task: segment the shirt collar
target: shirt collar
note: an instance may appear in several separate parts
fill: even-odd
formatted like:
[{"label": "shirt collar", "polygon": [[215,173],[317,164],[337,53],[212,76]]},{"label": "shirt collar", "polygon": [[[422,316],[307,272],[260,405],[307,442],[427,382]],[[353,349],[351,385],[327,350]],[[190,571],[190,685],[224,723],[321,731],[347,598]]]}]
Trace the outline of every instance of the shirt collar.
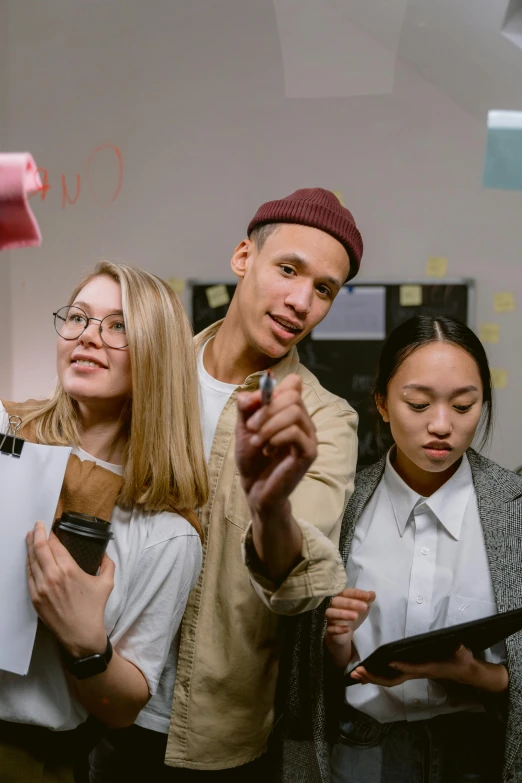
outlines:
[{"label": "shirt collar", "polygon": [[391,463],[390,456],[394,449],[390,449],[387,455],[384,473],[384,481],[389,494],[400,536],[402,537],[413,509],[421,497],[418,493],[414,492],[403,480],[396,471]]},{"label": "shirt collar", "polygon": [[384,474],[384,479],[390,498],[399,532],[402,538],[408,522],[415,507],[421,503],[425,503],[450,535],[455,539],[459,539],[463,519],[473,485],[472,474],[467,456],[464,454],[460,466],[453,476],[429,498],[424,498],[409,487],[398,474],[395,470],[390,460],[391,449],[387,456]]}]

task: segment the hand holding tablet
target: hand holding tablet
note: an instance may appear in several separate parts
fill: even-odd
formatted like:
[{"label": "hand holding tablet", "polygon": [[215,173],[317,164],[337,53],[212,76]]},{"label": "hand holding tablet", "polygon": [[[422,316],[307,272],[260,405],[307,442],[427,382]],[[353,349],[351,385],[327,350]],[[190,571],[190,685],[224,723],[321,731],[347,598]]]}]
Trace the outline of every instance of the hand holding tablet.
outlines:
[{"label": "hand holding tablet", "polygon": [[[408,671],[408,665],[429,664],[436,662],[460,665],[464,663],[463,656],[473,657],[473,653],[484,651],[522,629],[522,607],[513,610],[466,623],[410,637],[383,645],[345,674],[344,686],[354,685],[360,682],[372,681],[376,678],[387,681],[380,684],[396,684],[412,677],[412,670]],[[416,677],[444,678],[444,672],[430,675],[421,673],[421,669],[415,669]],[[363,667],[371,678],[351,676],[359,667]],[[394,668],[390,665],[398,663],[407,665]],[[403,677],[404,673],[410,676]],[[398,680],[393,683],[389,680]]]}]

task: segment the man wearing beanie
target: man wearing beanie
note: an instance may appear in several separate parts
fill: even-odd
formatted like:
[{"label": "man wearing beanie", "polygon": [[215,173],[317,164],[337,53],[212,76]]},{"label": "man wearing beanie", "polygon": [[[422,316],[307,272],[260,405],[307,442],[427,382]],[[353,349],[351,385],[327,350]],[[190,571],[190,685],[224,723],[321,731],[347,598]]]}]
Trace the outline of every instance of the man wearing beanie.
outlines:
[{"label": "man wearing beanie", "polygon": [[[345,587],[345,572],[338,551],[338,536],[344,508],[352,492],[357,454],[356,413],[345,401],[327,391],[299,361],[296,345],[325,317],[342,285],[358,273],[364,244],[351,214],[330,191],[313,187],[261,206],[248,226],[247,237],[235,248],[230,265],[239,282],[225,318],[196,336],[204,441],[209,468],[210,498],[200,516],[205,532],[203,570],[186,608],[177,655],[174,650],[157,692],[136,722],[151,735],[169,731],[164,765],[142,780],[269,783],[272,779],[264,753],[274,721],[274,703],[285,616],[310,610]],[[317,438],[317,457],[289,498],[285,483],[299,457]],[[285,453],[296,457],[277,460],[267,440],[283,430],[294,433],[294,444]],[[260,407],[259,377],[265,369],[272,369],[277,385],[270,406]],[[174,688],[170,725],[160,723],[161,699],[169,702]],[[249,479],[242,484],[236,463],[236,444],[239,468]],[[264,491],[265,503],[259,506],[252,499]],[[141,780],[129,775],[129,763],[121,780]]]}]

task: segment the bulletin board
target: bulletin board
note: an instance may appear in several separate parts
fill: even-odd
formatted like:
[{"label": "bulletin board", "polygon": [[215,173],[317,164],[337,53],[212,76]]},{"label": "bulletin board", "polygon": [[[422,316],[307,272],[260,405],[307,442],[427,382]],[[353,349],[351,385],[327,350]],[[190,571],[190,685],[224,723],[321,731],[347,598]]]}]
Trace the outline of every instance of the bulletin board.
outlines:
[{"label": "bulletin board", "polygon": [[[316,376],[325,388],[349,401],[359,414],[359,467],[371,464],[378,459],[384,444],[378,444],[375,432],[375,415],[371,392],[379,355],[386,336],[397,326],[417,314],[450,316],[474,328],[474,282],[468,280],[443,280],[435,282],[371,282],[344,286],[334,302],[330,312],[323,322],[298,345],[300,360]],[[235,283],[189,281],[190,311],[194,332],[198,333],[212,323],[224,317],[235,289]]]}]

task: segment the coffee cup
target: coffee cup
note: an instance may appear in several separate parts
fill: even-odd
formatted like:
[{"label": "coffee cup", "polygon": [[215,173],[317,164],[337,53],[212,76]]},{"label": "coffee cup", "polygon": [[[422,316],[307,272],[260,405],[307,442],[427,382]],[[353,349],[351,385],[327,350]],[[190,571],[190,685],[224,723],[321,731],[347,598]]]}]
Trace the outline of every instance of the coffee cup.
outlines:
[{"label": "coffee cup", "polygon": [[97,517],[75,512],[63,512],[60,518],[56,520],[53,526],[53,532],[66,548],[77,563],[86,573],[96,576],[109,542],[113,538],[110,523]]}]

